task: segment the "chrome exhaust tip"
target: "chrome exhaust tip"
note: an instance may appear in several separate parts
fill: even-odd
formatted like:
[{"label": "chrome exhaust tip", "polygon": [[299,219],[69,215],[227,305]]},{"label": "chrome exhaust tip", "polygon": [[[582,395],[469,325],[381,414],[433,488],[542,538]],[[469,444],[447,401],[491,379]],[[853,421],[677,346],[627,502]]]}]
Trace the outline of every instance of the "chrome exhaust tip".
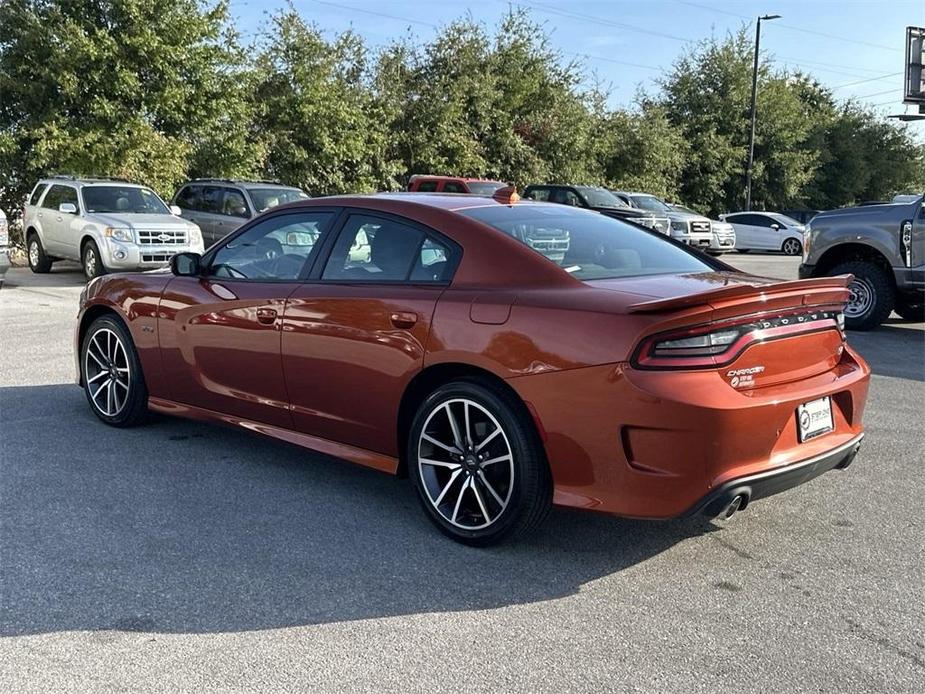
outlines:
[{"label": "chrome exhaust tip", "polygon": [[744,492],[736,495],[722,511],[719,515],[719,517],[725,520],[729,519],[737,512],[742,509],[747,505],[748,499]]}]

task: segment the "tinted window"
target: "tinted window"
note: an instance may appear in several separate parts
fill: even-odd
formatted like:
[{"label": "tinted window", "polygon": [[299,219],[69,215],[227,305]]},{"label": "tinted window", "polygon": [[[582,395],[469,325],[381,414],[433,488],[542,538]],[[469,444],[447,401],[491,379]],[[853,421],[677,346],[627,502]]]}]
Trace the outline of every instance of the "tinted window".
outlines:
[{"label": "tinted window", "polygon": [[31,196],[28,203],[30,205],[37,205],[40,198],[42,194],[46,189],[48,187],[47,184],[43,184],[39,183],[36,187]]},{"label": "tinted window", "polygon": [[468,185],[469,192],[478,195],[491,195],[496,191],[506,186],[506,183],[496,182],[469,182]]},{"label": "tinted window", "polygon": [[330,212],[307,212],[280,215],[259,222],[243,233],[234,237],[218,250],[212,260],[209,273],[215,277],[262,280],[296,280],[318,247],[318,240],[333,216]]},{"label": "tinted window", "polygon": [[562,188],[555,188],[550,191],[548,198],[548,201],[554,203],[558,203],[577,207],[582,206],[582,201],[574,191]]},{"label": "tinted window", "polygon": [[57,210],[62,203],[72,203],[79,209],[77,193],[73,187],[60,185],[52,185],[42,204],[44,208]]},{"label": "tinted window", "polygon": [[479,220],[513,237],[544,256],[577,278],[586,280],[656,274],[711,271],[711,267],[690,252],[676,246],[659,235],[597,213],[551,206],[525,205],[482,207],[463,210],[460,214]]},{"label": "tinted window", "polygon": [[224,194],[222,205],[222,214],[229,216],[233,216],[248,219],[250,215],[246,201],[243,194],[239,191],[234,189],[226,188]]},{"label": "tinted window", "polygon": [[86,208],[90,213],[110,213],[114,212],[148,214],[169,214],[169,210],[155,193],[149,189],[126,186],[105,185],[107,186],[87,186],[83,188],[83,197]]},{"label": "tinted window", "polygon": [[524,198],[539,201],[548,201],[550,192],[549,188],[540,187],[530,187],[525,193]]},{"label": "tinted window", "polygon": [[657,198],[649,195],[635,195],[631,197],[634,205],[642,209],[657,212],[670,212],[671,210],[667,205]]},{"label": "tinted window", "polygon": [[598,187],[587,187],[578,189],[587,201],[591,207],[614,208],[624,208],[628,207],[625,203],[608,190]]},{"label": "tinted window", "polygon": [[194,211],[202,209],[202,186],[194,185],[184,187],[177,196],[176,203],[179,207]]},{"label": "tinted window", "polygon": [[278,188],[256,189],[251,188],[249,192],[257,214],[276,206],[303,199],[307,199],[310,197],[300,189],[292,188]]},{"label": "tinted window", "polygon": [[449,181],[444,183],[443,192],[452,193],[466,193],[468,192],[464,186],[457,182]]},{"label": "tinted window", "polygon": [[437,190],[437,182],[435,181],[429,180],[420,182],[415,189],[418,192],[433,192]]},{"label": "tinted window", "polygon": [[204,186],[202,190],[201,205],[199,209],[204,212],[217,214],[221,214],[224,188],[216,186]]},{"label": "tinted window", "polygon": [[323,279],[376,282],[387,281],[439,281],[447,279],[450,268],[448,247],[428,237],[416,228],[393,220],[363,215],[351,215],[340,234],[323,273]]}]

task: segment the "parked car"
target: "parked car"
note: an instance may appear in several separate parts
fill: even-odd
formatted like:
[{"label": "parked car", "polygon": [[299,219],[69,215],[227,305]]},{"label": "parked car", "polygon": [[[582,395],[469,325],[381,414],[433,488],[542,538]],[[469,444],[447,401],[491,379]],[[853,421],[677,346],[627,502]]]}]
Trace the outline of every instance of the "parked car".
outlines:
[{"label": "parked car", "polygon": [[175,253],[188,251],[199,252],[203,251],[203,241],[199,226],[180,218],[178,209],[169,207],[151,188],[119,180],[57,176],[40,180],[31,192],[24,210],[23,224],[29,265],[34,273],[48,273],[57,260],[72,260],[81,262],[86,278],[91,279],[112,270],[152,269],[165,267]]},{"label": "parked car", "polygon": [[0,208],[0,286],[2,286],[6,272],[10,265],[9,250],[10,242],[8,222],[5,212]]},{"label": "parked car", "polygon": [[736,250],[745,253],[752,250],[771,251],[780,251],[787,255],[800,255],[802,252],[805,227],[797,221],[780,213],[770,212],[738,212],[719,216],[721,220],[732,223],[736,234]]},{"label": "parked car", "polygon": [[[706,251],[712,255],[720,255],[734,249],[736,239],[734,227],[730,224],[726,222],[710,219],[712,238],[709,248]],[[669,203],[674,210],[689,214],[695,216],[703,216],[694,210],[688,207],[675,203]]]},{"label": "parked car", "polygon": [[523,198],[530,200],[562,204],[593,210],[614,218],[633,222],[667,234],[668,224],[668,217],[661,217],[650,211],[635,209],[606,189],[601,187],[592,186],[553,184],[531,184],[524,189]]},{"label": "parked car", "polygon": [[408,191],[413,192],[433,192],[471,194],[486,196],[492,195],[498,190],[504,188],[509,184],[500,181],[484,179],[448,176],[428,175],[412,175],[409,180]]},{"label": "parked car", "polygon": [[275,206],[308,198],[308,194],[299,188],[268,181],[252,181],[233,179],[197,179],[181,184],[174,197],[174,204],[180,208],[182,216],[200,226],[207,247],[211,245],[252,218]]},{"label": "parked car", "polygon": [[802,209],[793,209],[789,210],[784,210],[780,213],[795,220],[801,224],[806,225],[815,215],[819,214],[820,210]]},{"label": "parked car", "polygon": [[[586,209],[517,200],[509,191],[491,198],[400,193],[305,200],[253,219],[203,254],[176,255],[169,273],[140,273],[93,281],[82,296],[75,334],[79,371],[90,409],[106,424],[125,427],[141,422],[147,410],[234,425],[391,473],[408,473],[427,516],[452,539],[486,545],[535,526],[553,503],[632,517],[667,518],[697,513],[727,516],[754,501],[850,463],[859,447],[870,369],[845,341],[839,314],[848,296],[846,277],[785,281],[750,276],[662,235]],[[356,261],[349,252],[361,232],[371,244],[370,258]],[[571,240],[568,250],[528,243],[548,233]]]},{"label": "parked car", "polygon": [[703,249],[709,248],[713,242],[711,222],[708,218],[698,214],[679,210],[653,195],[635,192],[614,191],[616,195],[622,199],[628,204],[638,209],[646,210],[652,213],[666,216],[669,220],[671,237],[683,243]]},{"label": "parked car", "polygon": [[920,194],[914,201],[873,206],[862,206],[822,212],[812,220],[805,236],[806,244],[799,277],[811,278],[851,274],[853,278],[849,286],[851,296],[845,312],[848,327],[859,330],[870,330],[882,323],[894,310],[904,320],[925,321],[925,196]]}]

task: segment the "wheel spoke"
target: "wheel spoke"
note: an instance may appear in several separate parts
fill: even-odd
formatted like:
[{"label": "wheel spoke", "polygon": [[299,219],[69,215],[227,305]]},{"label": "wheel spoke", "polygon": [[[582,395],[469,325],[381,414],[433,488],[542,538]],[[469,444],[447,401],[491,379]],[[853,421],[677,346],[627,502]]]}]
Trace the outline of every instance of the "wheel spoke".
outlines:
[{"label": "wheel spoke", "polygon": [[451,475],[447,483],[436,500],[434,502],[434,506],[439,507],[444,498],[449,490],[461,473],[461,469],[456,469]]},{"label": "wheel spoke", "polygon": [[457,463],[440,461],[432,459],[423,458],[419,458],[420,463],[433,466],[439,466],[448,468],[454,470],[461,468],[461,464]]},{"label": "wheel spoke", "polygon": [[115,390],[112,386],[111,382],[109,382],[109,387],[107,390],[107,414],[111,415],[114,411],[114,390]]},{"label": "wheel spoke", "polygon": [[94,401],[96,401],[98,396],[102,390],[108,386],[110,382],[107,380],[102,384],[93,392],[91,396]]},{"label": "wheel spoke", "polygon": [[496,427],[494,431],[490,434],[478,444],[476,445],[475,450],[477,452],[479,451],[499,434],[501,433],[500,427]]},{"label": "wheel spoke", "polygon": [[505,503],[497,493],[493,487],[489,482],[483,471],[480,470],[478,474],[479,478],[481,482],[503,510]]},{"label": "wheel spoke", "polygon": [[449,446],[439,441],[428,434],[422,434],[422,438],[430,443],[439,447],[451,453],[456,454],[460,454],[463,452],[454,446]]},{"label": "wheel spoke", "polygon": [[444,406],[450,426],[452,430],[455,446],[461,450],[465,450],[465,445],[460,433],[459,427],[454,415],[453,414],[451,408],[451,403],[447,402]]},{"label": "wheel spoke", "polygon": [[121,387],[126,391],[128,391],[129,387],[126,383],[124,383],[120,380],[117,379],[112,382]]},{"label": "wheel spoke", "polygon": [[454,524],[456,521],[463,496],[466,490],[471,484],[471,478],[467,478],[466,482],[462,486],[458,495],[454,508],[451,520]]},{"label": "wheel spoke", "polygon": [[93,383],[102,378],[108,376],[108,371],[101,371],[87,381],[88,384]]},{"label": "wheel spoke", "polygon": [[491,523],[491,516],[489,515],[481,495],[478,490],[478,488],[474,481],[470,481],[470,485],[486,523]]},{"label": "wheel spoke", "polygon": [[507,461],[511,459],[511,457],[508,453],[504,455],[500,456],[483,461],[479,462],[482,467],[500,462]]},{"label": "wheel spoke", "polygon": [[464,443],[468,446],[473,444],[473,438],[470,420],[470,409],[469,402],[465,400],[464,405],[465,433],[465,439]]},{"label": "wheel spoke", "polygon": [[[88,351],[100,365],[106,368],[106,364],[104,363],[107,359],[107,355],[97,340],[97,335],[94,335],[91,339],[90,343],[88,346]],[[99,359],[93,352],[93,347],[95,347],[98,354],[99,354]]]}]

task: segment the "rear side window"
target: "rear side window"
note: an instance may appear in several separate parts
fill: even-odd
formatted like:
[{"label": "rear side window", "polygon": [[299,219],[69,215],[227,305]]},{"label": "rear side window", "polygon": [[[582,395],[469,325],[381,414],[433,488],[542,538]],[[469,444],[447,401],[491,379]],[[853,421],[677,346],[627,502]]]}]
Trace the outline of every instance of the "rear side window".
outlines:
[{"label": "rear side window", "polygon": [[202,196],[200,210],[204,212],[218,214],[222,213],[223,188],[215,186],[204,186]]},{"label": "rear side window", "polygon": [[426,181],[422,181],[415,187],[415,191],[420,192],[435,192],[437,189],[437,181],[430,180]]},{"label": "rear side window", "polygon": [[658,274],[669,274],[712,271],[712,267],[699,259],[691,252],[676,246],[662,236],[597,213],[560,206],[523,204],[524,205],[480,207],[459,211],[463,215],[475,219],[511,236],[547,258],[578,279],[587,280]]},{"label": "rear side window", "polygon": [[28,204],[33,206],[38,204],[43,192],[48,188],[47,184],[40,183],[36,187],[30,197]]},{"label": "rear side window", "polygon": [[550,192],[548,188],[533,188],[525,193],[525,198],[538,201],[548,201]]},{"label": "rear side window", "polygon": [[356,282],[390,282],[403,281],[418,282],[445,281],[451,271],[451,251],[446,245],[427,236],[417,228],[394,220],[364,215],[350,215],[337,240],[325,267],[322,278],[328,280]]},{"label": "rear side window", "polygon": [[79,209],[77,191],[73,187],[54,184],[51,187],[42,203],[42,208],[57,210],[62,203],[72,203]]},{"label": "rear side window", "polygon": [[444,183],[443,192],[452,193],[466,193],[468,192],[464,186],[460,183],[452,181],[448,181]]}]

